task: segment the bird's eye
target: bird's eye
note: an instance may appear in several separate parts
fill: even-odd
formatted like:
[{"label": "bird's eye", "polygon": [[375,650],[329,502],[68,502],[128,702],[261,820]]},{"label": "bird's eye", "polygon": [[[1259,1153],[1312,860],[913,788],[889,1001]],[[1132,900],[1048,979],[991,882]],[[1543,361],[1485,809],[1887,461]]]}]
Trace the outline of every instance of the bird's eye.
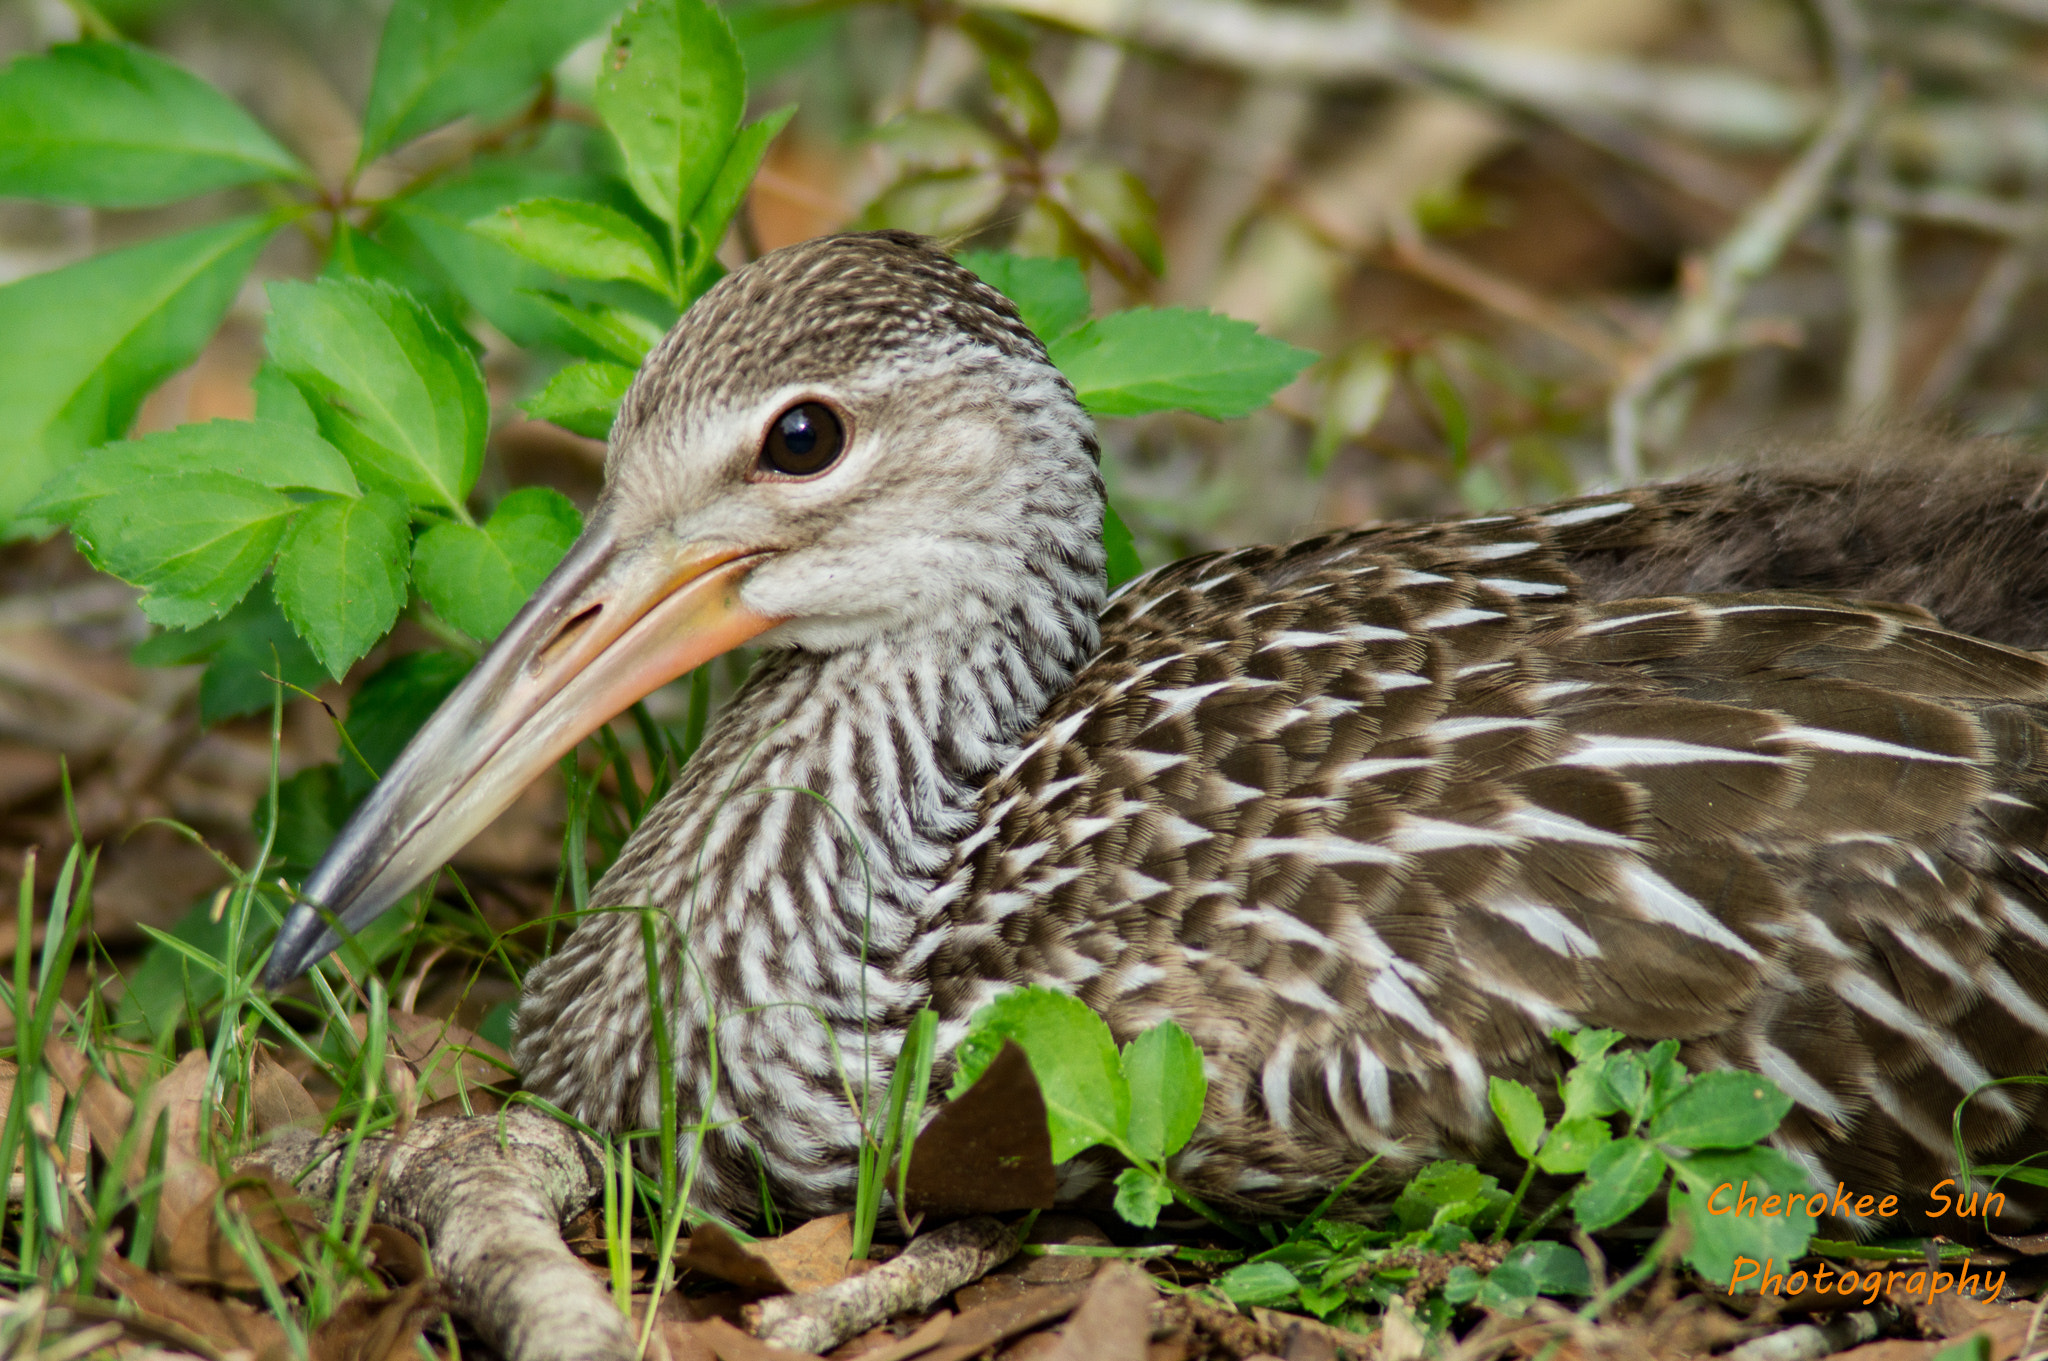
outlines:
[{"label": "bird's eye", "polygon": [[762,446],[759,463],[766,470],[789,477],[808,477],[822,472],[834,462],[843,448],[844,434],[839,418],[828,407],[816,402],[803,402],[784,411],[772,424]]}]

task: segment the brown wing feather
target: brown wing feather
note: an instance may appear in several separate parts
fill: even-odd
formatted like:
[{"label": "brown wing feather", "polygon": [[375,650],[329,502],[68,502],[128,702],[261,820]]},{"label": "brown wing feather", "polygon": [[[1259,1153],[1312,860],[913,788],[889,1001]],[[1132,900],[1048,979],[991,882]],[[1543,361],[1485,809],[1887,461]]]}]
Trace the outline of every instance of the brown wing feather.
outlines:
[{"label": "brown wing feather", "polygon": [[[1905,1190],[1943,1176],[1949,1111],[1980,1078],[2036,1070],[2048,1059],[2048,813],[2048,661],[1941,629],[1917,606],[1869,606],[1788,592],[1592,600],[1576,566],[1627,578],[1614,564],[1711,502],[1710,488],[1603,497],[1491,520],[1329,535],[1297,545],[1186,560],[1134,584],[1105,614],[1102,653],[1054,705],[1017,763],[989,786],[956,914],[956,945],[932,964],[938,1003],[965,1006],[978,980],[1042,980],[1076,988],[1123,1037],[1171,1015],[1212,1057],[1210,1118],[1178,1169],[1200,1192],[1252,1203],[1305,1195],[1379,1151],[1403,1160],[1491,1151],[1484,1075],[1509,1072],[1548,1086],[1557,1024],[1611,1025],[1643,1039],[1680,1038],[1688,1063],[1761,1068],[1797,1099],[1783,1142],[1825,1179]],[[1972,1102],[1964,1131],[1980,1151],[2048,1133],[2031,1088]]]}]

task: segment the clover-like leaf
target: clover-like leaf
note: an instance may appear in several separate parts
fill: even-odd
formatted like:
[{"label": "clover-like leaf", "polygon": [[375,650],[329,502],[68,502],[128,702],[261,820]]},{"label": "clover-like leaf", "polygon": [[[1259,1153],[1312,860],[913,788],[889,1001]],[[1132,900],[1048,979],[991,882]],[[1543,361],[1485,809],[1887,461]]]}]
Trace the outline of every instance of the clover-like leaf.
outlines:
[{"label": "clover-like leaf", "polygon": [[305,508],[294,522],[279,551],[275,587],[279,606],[331,676],[337,680],[390,629],[407,598],[407,509],[397,498],[374,492],[359,499],[326,501]]},{"label": "clover-like leaf", "polygon": [[1142,1168],[1125,1168],[1117,1177],[1113,1207],[1126,1222],[1139,1227],[1150,1228],[1156,1225],[1160,1211],[1173,1202],[1172,1186],[1162,1177]]},{"label": "clover-like leaf", "polygon": [[385,486],[413,502],[459,512],[479,469],[489,423],[489,407],[482,376],[471,353],[413,298],[388,284],[325,278],[317,283],[279,282],[269,288],[272,309],[267,338],[272,359],[311,399],[323,434],[345,453],[363,481]]},{"label": "clover-like leaf", "polygon": [[1545,1133],[1546,1124],[1540,1100],[1526,1085],[1511,1079],[1492,1077],[1489,1081],[1489,1103],[1516,1153],[1525,1159],[1533,1156]]},{"label": "clover-like leaf", "polygon": [[1569,1174],[1585,1171],[1596,1150],[1610,1142],[1612,1132],[1604,1120],[1596,1118],[1566,1119],[1559,1121],[1551,1130],[1548,1138],[1536,1155],[1536,1163],[1542,1170],[1555,1174]]},{"label": "clover-like leaf", "polygon": [[1064,1162],[1090,1146],[1123,1139],[1130,1120],[1130,1094],[1108,1026],[1089,1006],[1075,998],[1040,987],[1009,992],[975,1013],[956,1053],[957,1068],[951,1097],[964,1092],[995,1057],[1006,1037],[1025,1050],[1046,1102],[1054,1163]]},{"label": "clover-like leaf", "polygon": [[1573,1208],[1580,1225],[1589,1230],[1605,1228],[1630,1214],[1652,1194],[1663,1177],[1668,1163],[1655,1146],[1637,1138],[1622,1138],[1598,1148],[1591,1157],[1584,1178],[1574,1194]]},{"label": "clover-like leaf", "polygon": [[1691,1149],[1743,1149],[1770,1136],[1793,1103],[1770,1079],[1754,1073],[1721,1070],[1701,1074],[1655,1113],[1648,1132],[1652,1140]]},{"label": "clover-like leaf", "polygon": [[[1806,1170],[1785,1155],[1770,1147],[1754,1147],[1735,1152],[1708,1152],[1671,1160],[1676,1176],[1670,1195],[1670,1211],[1674,1219],[1682,1217],[1692,1231],[1685,1259],[1708,1280],[1728,1289],[1737,1255],[1788,1263],[1803,1255],[1818,1220],[1786,1198],[1796,1194],[1814,1194]],[[1745,1193],[1755,1197],[1753,1207],[1742,1199]]]},{"label": "clover-like leaf", "polygon": [[1090,411],[1103,415],[1132,415],[1180,408],[1217,419],[1237,418],[1259,408],[1316,358],[1313,353],[1260,334],[1253,324],[1200,310],[1139,308],[1094,319],[1049,344],[1050,354]]},{"label": "clover-like leaf", "polygon": [[421,534],[414,549],[413,573],[420,594],[442,618],[482,642],[496,637],[561,558],[581,531],[581,518],[573,504],[555,490],[531,486],[506,495],[483,526],[442,523]]},{"label": "clover-like leaf", "polygon": [[1145,1031],[1124,1047],[1119,1064],[1129,1087],[1130,1113],[1127,1141],[1131,1152],[1156,1163],[1178,1151],[1192,1135],[1201,1118],[1207,1092],[1203,1055],[1192,1039],[1175,1021],[1167,1020]]},{"label": "clover-like leaf", "polygon": [[471,224],[475,231],[554,272],[579,278],[630,281],[664,294],[674,291],[669,268],[658,244],[636,220],[617,210],[599,203],[558,198],[536,198],[509,205]]}]

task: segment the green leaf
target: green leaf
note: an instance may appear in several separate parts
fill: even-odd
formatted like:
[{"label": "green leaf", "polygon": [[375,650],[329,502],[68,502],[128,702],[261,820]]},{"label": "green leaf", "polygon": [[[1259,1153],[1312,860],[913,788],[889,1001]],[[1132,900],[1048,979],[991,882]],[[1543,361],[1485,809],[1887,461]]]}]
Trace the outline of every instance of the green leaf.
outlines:
[{"label": "green leaf", "polygon": [[[438,290],[469,307],[520,345],[563,345],[569,341],[564,328],[532,292],[557,286],[557,276],[470,228],[473,221],[511,204],[543,196],[598,201],[619,209],[630,203],[630,189],[592,174],[571,174],[553,168],[553,162],[582,154],[558,132],[556,140],[565,144],[513,155],[479,157],[463,172],[446,176],[388,203],[374,239],[416,276],[438,280]],[[421,299],[439,308],[439,301],[420,292]]]},{"label": "green leaf", "polygon": [[592,359],[615,360],[636,367],[663,336],[662,330],[646,318],[622,308],[583,306],[559,293],[537,293],[537,298],[589,345]]},{"label": "green leaf", "polygon": [[1543,1138],[1546,1124],[1540,1100],[1527,1086],[1515,1080],[1492,1077],[1489,1081],[1489,1104],[1518,1155],[1525,1159],[1532,1157]]},{"label": "green leaf", "polygon": [[1250,323],[1199,310],[1138,308],[1095,319],[1049,344],[1051,358],[1073,384],[1084,405],[1099,415],[1130,415],[1181,408],[1217,419],[1237,418],[1261,407],[1317,356],[1262,334]]},{"label": "green leaf", "polygon": [[865,228],[894,227],[943,238],[963,234],[980,226],[1001,204],[1011,185],[999,169],[972,169],[910,174],[896,182],[863,211],[859,224]]},{"label": "green leaf", "polygon": [[1440,361],[1432,355],[1417,355],[1411,365],[1411,376],[1434,415],[1450,450],[1453,469],[1463,469],[1469,456],[1471,426],[1468,408],[1462,394]]},{"label": "green leaf", "polygon": [[1574,1194],[1573,1208],[1580,1225],[1594,1231],[1620,1221],[1641,1205],[1655,1190],[1666,1170],[1666,1159],[1653,1145],[1639,1139],[1623,1138],[1596,1149],[1587,1167],[1585,1178]]},{"label": "green leaf", "polygon": [[165,483],[203,473],[224,473],[270,489],[311,491],[344,497],[360,496],[360,489],[343,455],[319,436],[282,423],[220,420],[186,424],[145,437],[101,446],[55,477],[23,511],[30,516],[67,523],[107,497],[134,499],[145,518],[151,501]]},{"label": "green leaf", "polygon": [[740,130],[710,186],[692,214],[684,272],[687,281],[692,283],[691,296],[713,281],[706,279],[699,288],[694,283],[724,238],[731,219],[744,200],[768,146],[793,116],[796,105],[787,105],[772,111]]},{"label": "green leaf", "polygon": [[1555,1174],[1570,1174],[1585,1171],[1595,1152],[1611,1140],[1612,1132],[1604,1120],[1596,1118],[1567,1119],[1559,1120],[1536,1157],[1537,1166],[1544,1171]]},{"label": "green leaf", "polygon": [[313,399],[322,432],[347,455],[360,478],[394,488],[415,503],[436,506],[462,516],[462,504],[478,472],[490,421],[483,376],[470,352],[416,301],[388,285],[358,281],[323,280],[310,284],[286,281],[269,286],[272,309],[267,338],[272,360]]},{"label": "green leaf", "polygon": [[1397,1220],[1407,1229],[1429,1228],[1439,1223],[1468,1220],[1485,1206],[1489,1194],[1498,1183],[1469,1164],[1455,1161],[1437,1161],[1419,1170],[1396,1199],[1394,1209]]},{"label": "green leaf", "polygon": [[1233,1303],[1245,1307],[1261,1306],[1268,1307],[1283,1304],[1295,1294],[1301,1284],[1292,1272],[1278,1262],[1264,1261],[1243,1264],[1224,1274],[1215,1283]]},{"label": "green leaf", "polygon": [[1030,1060],[1047,1106],[1053,1161],[1060,1164],[1094,1144],[1121,1141],[1130,1122],[1130,1096],[1108,1026],[1089,1006],[1075,998],[1040,987],[1009,992],[972,1015],[968,1033],[956,1051],[957,1069],[950,1097],[958,1097],[986,1069],[1006,1038],[1015,1040]]},{"label": "green leaf", "polygon": [[1583,1296],[1591,1294],[1590,1276],[1583,1254],[1573,1247],[1555,1241],[1539,1240],[1516,1247],[1501,1265],[1524,1272],[1535,1294]]},{"label": "green leaf", "polygon": [[595,106],[623,152],[627,180],[651,213],[678,230],[689,221],[715,179],[739,128],[745,101],[745,74],[731,30],[723,15],[705,0],[639,0],[617,23],[595,87]]},{"label": "green leaf", "polygon": [[391,8],[382,33],[364,119],[364,137],[358,163],[366,163],[387,148],[466,114],[498,112],[533,88],[570,48],[598,31],[617,7],[617,0],[399,0]]},{"label": "green leaf", "polygon": [[408,742],[469,671],[471,662],[453,653],[433,650],[405,654],[388,662],[365,679],[351,701],[345,727],[361,761],[345,749],[342,755],[339,790],[343,816],[355,806],[395,761]]},{"label": "green leaf", "polygon": [[1166,1179],[1142,1168],[1125,1168],[1116,1179],[1115,1211],[1127,1222],[1140,1227],[1150,1228],[1156,1225],[1159,1212],[1173,1201],[1173,1191]]},{"label": "green leaf", "polygon": [[587,437],[603,439],[608,435],[616,410],[632,381],[635,371],[618,364],[594,362],[568,365],[553,376],[542,391],[522,405],[534,419],[549,421]]},{"label": "green leaf", "polygon": [[1010,299],[1017,307],[1023,321],[1046,345],[1076,329],[1090,318],[1091,298],[1080,264],[1070,259],[1029,257],[1008,252],[972,251],[962,253],[957,260],[983,281]]},{"label": "green leaf", "polygon": [[255,399],[255,415],[257,421],[291,426],[318,437],[318,421],[304,395],[290,379],[272,363],[266,361],[258,369],[252,382]]},{"label": "green leaf", "polygon": [[[1758,1147],[1735,1152],[1703,1153],[1671,1161],[1677,1176],[1670,1195],[1671,1215],[1685,1218],[1693,1234],[1685,1259],[1708,1280],[1726,1290],[1731,1279],[1736,1255],[1788,1263],[1804,1254],[1817,1221],[1801,1206],[1777,1205],[1767,1214],[1761,1208],[1769,1194],[1813,1193],[1805,1170],[1774,1148]],[[1737,1211],[1743,1191],[1757,1197],[1757,1208],[1746,1213]]]},{"label": "green leaf", "polygon": [[507,494],[482,527],[442,523],[421,534],[414,549],[413,572],[421,596],[445,620],[481,642],[496,638],[581,532],[581,517],[572,503],[551,488],[529,487]]},{"label": "green leaf", "polygon": [[1142,1033],[1123,1048],[1120,1066],[1128,1086],[1130,1105],[1128,1143],[1131,1151],[1156,1163],[1178,1151],[1192,1135],[1201,1118],[1207,1092],[1203,1055],[1190,1036],[1175,1022],[1167,1020]]},{"label": "green leaf", "polygon": [[1596,1059],[1605,1054],[1624,1038],[1621,1032],[1609,1029],[1589,1029],[1572,1031],[1559,1030],[1553,1033],[1553,1038],[1571,1057],[1580,1062]]},{"label": "green leaf", "polygon": [[674,292],[667,263],[654,239],[630,216],[602,204],[558,198],[538,198],[507,206],[470,224],[477,233],[554,272],[575,277],[602,280],[628,280],[665,294]]},{"label": "green leaf", "polygon": [[143,611],[155,624],[185,628],[219,617],[244,596],[271,559],[298,504],[282,494],[242,478],[212,471],[155,479],[145,496],[104,496],[83,505],[72,524],[80,547],[96,566],[144,588]]},{"label": "green leaf", "polygon": [[311,505],[299,514],[279,551],[275,588],[279,605],[330,675],[337,680],[390,629],[407,598],[408,509],[394,497],[373,493],[357,500],[334,500]]},{"label": "green leaf", "polygon": [[260,580],[244,599],[221,618],[189,630],[158,631],[131,650],[131,659],[140,666],[164,667],[206,663],[198,694],[201,723],[209,726],[233,717],[269,710],[274,696],[274,676],[286,682],[288,702],[292,686],[310,688],[323,682],[327,675],[281,613],[267,584]]},{"label": "green leaf", "polygon": [[1770,1136],[1793,1103],[1770,1079],[1753,1073],[1720,1070],[1701,1074],[1654,1115],[1648,1136],[1656,1141],[1691,1149],[1745,1148]]},{"label": "green leaf", "polygon": [[158,239],[0,287],[0,439],[0,525],[8,524],[43,482],[79,451],[125,435],[144,397],[163,379],[191,362],[212,335],[264,240],[277,224],[273,218],[237,218],[195,231]]},{"label": "green leaf", "polygon": [[1068,206],[1078,218],[1096,232],[1122,243],[1155,276],[1164,270],[1164,256],[1158,233],[1158,210],[1141,180],[1122,166],[1101,160],[1085,163],[1062,179]]},{"label": "green leaf", "polygon": [[124,43],[90,42],[56,47],[44,56],[22,56],[0,71],[0,194],[113,207],[151,206],[234,185],[277,179],[310,180],[310,173],[243,110],[214,87],[151,52]]},{"label": "green leaf", "polygon": [[1105,501],[1103,534],[1106,557],[1106,589],[1113,592],[1130,580],[1142,574],[1145,569],[1137,551],[1133,535],[1112,505]]},{"label": "green leaf", "polygon": [[1627,1113],[1633,1121],[1639,1121],[1646,1112],[1648,1092],[1648,1068],[1643,1056],[1638,1053],[1623,1053],[1607,1056],[1601,1076],[1610,1102],[1614,1110]]}]

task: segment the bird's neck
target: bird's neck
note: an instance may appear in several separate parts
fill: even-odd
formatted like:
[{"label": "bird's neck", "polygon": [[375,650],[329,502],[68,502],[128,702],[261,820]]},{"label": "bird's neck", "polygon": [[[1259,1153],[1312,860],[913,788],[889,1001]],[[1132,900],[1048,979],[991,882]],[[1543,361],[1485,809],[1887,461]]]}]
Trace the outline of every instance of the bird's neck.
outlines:
[{"label": "bird's neck", "polygon": [[[851,1122],[843,1095],[892,1064],[903,1020],[925,999],[920,968],[944,937],[929,926],[925,899],[974,821],[979,792],[1095,649],[1103,595],[1100,548],[1007,584],[1005,601],[971,600],[953,617],[828,653],[790,651],[770,656],[723,712],[670,794],[647,815],[593,895],[594,904],[625,909],[648,904],[666,936],[662,969],[684,1111],[728,1120],[746,1113],[744,1136],[787,1173],[807,1139],[818,1159],[818,1184],[784,1188],[799,1200],[838,1195],[844,1164],[815,1145],[820,1126]],[[587,917],[559,950],[530,974],[519,1014],[519,1060],[530,1088],[601,1128],[646,1127],[656,1119],[659,1079],[651,1073],[639,913],[621,911]],[[748,1159],[707,1147],[698,1199],[709,1206],[749,1194]]]}]

